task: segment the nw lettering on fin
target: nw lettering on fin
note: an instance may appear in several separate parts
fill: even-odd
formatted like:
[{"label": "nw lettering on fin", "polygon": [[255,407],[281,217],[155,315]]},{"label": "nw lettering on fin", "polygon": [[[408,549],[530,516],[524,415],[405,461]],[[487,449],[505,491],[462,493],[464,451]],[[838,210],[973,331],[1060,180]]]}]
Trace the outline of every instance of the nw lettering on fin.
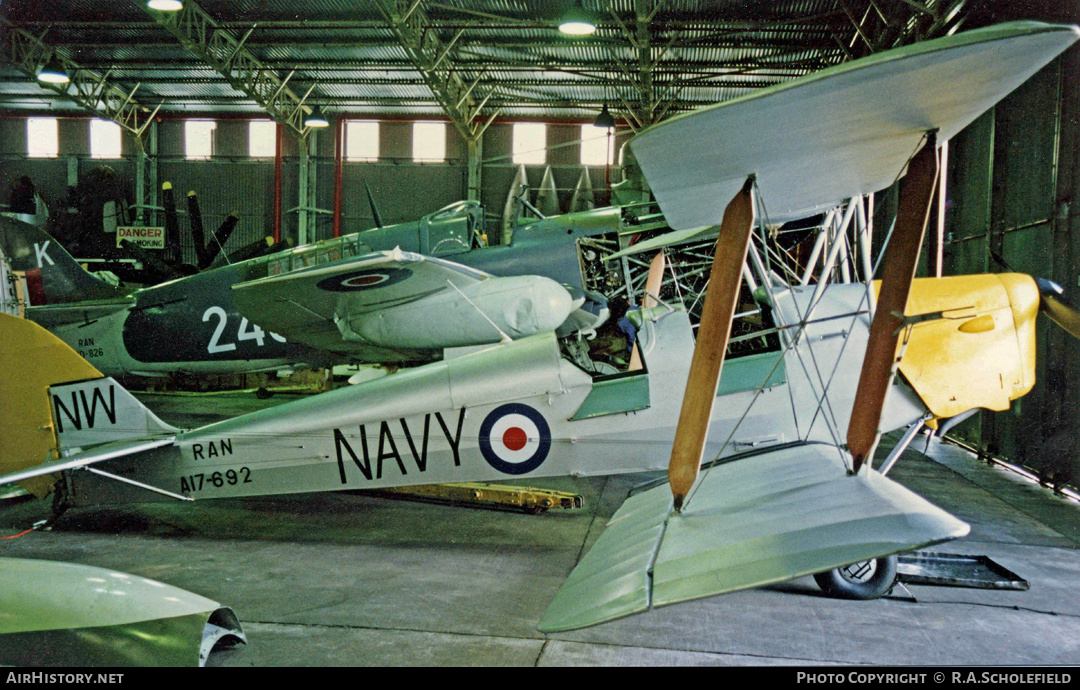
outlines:
[{"label": "nw lettering on fin", "polygon": [[87,428],[94,428],[97,421],[98,402],[111,424],[116,425],[116,412],[115,387],[110,384],[107,403],[101,389],[95,386],[88,402],[85,389],[71,392],[71,407],[69,408],[58,395],[53,395],[54,418],[57,425],[57,433],[64,433],[64,416],[76,430],[82,430],[84,418]]}]

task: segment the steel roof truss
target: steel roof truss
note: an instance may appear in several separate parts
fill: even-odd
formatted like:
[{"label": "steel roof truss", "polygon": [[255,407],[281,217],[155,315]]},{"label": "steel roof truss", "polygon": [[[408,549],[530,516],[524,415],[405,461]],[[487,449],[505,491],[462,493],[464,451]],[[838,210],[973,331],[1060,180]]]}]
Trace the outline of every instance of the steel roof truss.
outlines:
[{"label": "steel roof truss", "polygon": [[196,55],[224,76],[233,87],[255,100],[274,120],[291,128],[303,138],[309,129],[303,124],[304,116],[312,110],[304,103],[316,84],[311,85],[304,96],[300,96],[287,85],[295,70],[282,79],[243,46],[256,26],[251,27],[239,40],[218,25],[216,21],[192,0],[187,0],[180,11],[173,13],[162,13],[147,9],[147,13],[161,26],[171,33],[190,52]]}]

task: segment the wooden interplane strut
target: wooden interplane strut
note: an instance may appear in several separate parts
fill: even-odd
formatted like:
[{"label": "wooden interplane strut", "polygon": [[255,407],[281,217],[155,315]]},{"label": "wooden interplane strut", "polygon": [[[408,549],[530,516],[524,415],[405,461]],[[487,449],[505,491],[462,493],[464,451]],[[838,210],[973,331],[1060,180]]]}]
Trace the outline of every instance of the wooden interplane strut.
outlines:
[{"label": "wooden interplane strut", "polygon": [[895,227],[883,268],[882,281],[847,434],[847,444],[853,459],[853,472],[857,473],[863,464],[870,461],[880,436],[879,427],[886,397],[897,361],[897,350],[904,324],[903,316],[914,276],[937,182],[939,161],[935,133],[930,131],[923,147],[910,161],[906,175],[901,184],[899,202]]},{"label": "wooden interplane strut", "polygon": [[[666,263],[664,252],[662,248],[654,257],[651,262],[641,303],[643,310],[656,306],[658,302],[655,296],[659,295],[662,285]],[[632,349],[630,363],[628,369],[634,371],[642,369],[643,365],[640,350],[636,342]]]},{"label": "wooden interplane strut", "polygon": [[697,478],[707,436],[709,424],[742,280],[742,270],[747,255],[751,230],[754,224],[754,210],[751,191],[755,180],[752,175],[724,210],[697,336],[668,472],[676,510],[681,510],[685,498]]}]

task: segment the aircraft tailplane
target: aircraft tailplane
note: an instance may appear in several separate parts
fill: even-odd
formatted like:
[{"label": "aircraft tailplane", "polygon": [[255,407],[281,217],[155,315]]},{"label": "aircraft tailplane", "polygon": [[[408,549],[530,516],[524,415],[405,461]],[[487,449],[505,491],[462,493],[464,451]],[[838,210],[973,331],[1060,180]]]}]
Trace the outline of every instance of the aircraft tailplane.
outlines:
[{"label": "aircraft tailplane", "polygon": [[0,444],[0,484],[16,481],[28,491],[42,498],[50,492],[57,477],[49,475],[56,470],[59,457],[96,444],[145,438],[178,431],[162,422],[111,378],[105,377],[66,344],[34,322],[0,312],[0,392],[9,403],[5,408],[4,444]]},{"label": "aircraft tailplane", "polygon": [[10,263],[12,270],[26,273],[30,306],[116,298],[125,295],[127,291],[112,285],[90,274],[52,236],[35,226],[9,217],[0,217],[0,252]]}]

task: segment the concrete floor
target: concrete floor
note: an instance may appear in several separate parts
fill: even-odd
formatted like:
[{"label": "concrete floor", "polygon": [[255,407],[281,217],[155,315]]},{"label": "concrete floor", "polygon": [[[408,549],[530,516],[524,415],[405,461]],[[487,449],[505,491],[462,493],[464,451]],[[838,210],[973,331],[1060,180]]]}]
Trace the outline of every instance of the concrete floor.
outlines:
[{"label": "concrete floor", "polygon": [[[926,455],[909,450],[891,476],[972,525],[971,535],[936,550],[989,557],[1030,582],[1029,592],[914,586],[898,587],[890,597],[864,603],[824,598],[811,578],[667,607],[579,631],[549,635],[538,633],[534,626],[570,571],[641,476],[544,481],[541,485],[584,495],[585,508],[537,515],[413,502],[346,492],[213,501],[193,505],[153,504],[68,511],[52,528],[0,543],[0,555],[66,561],[109,568],[153,578],[209,597],[233,608],[243,623],[250,644],[215,655],[210,666],[481,665],[552,666],[583,665],[991,665],[1080,663],[1080,506],[978,461],[961,449],[934,442]],[[151,396],[145,401],[167,420],[187,427],[250,408],[252,396],[197,399]],[[49,514],[47,501],[0,500],[0,534],[13,534]]]}]

